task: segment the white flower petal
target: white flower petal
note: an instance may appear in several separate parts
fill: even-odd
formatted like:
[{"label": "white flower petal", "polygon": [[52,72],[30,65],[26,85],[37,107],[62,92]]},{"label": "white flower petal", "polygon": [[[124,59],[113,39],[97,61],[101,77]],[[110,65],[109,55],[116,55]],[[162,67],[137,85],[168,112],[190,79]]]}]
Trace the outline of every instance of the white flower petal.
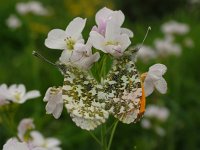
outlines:
[{"label": "white flower petal", "polygon": [[25,100],[36,98],[40,96],[41,96],[39,91],[37,90],[33,90],[28,92],[27,92],[24,97]]},{"label": "white flower petal", "polygon": [[66,44],[64,40],[66,37],[65,31],[60,29],[55,29],[51,30],[48,34],[48,36],[45,41],[45,46],[52,49],[60,49],[62,50],[66,48]]},{"label": "white flower petal", "polygon": [[156,88],[161,94],[165,94],[167,91],[167,83],[164,78],[160,78],[159,80],[154,83]]},{"label": "white flower petal", "polygon": [[113,21],[109,21],[107,24],[105,36],[106,41],[111,41],[115,40],[115,38],[119,36],[121,34],[121,30],[119,25],[118,25]]},{"label": "white flower petal", "polygon": [[146,97],[150,95],[150,93],[151,95],[154,89],[154,85],[151,78],[149,76],[148,78],[148,74],[144,82],[144,87],[145,95]]},{"label": "white flower petal", "polygon": [[99,24],[100,26],[101,22],[106,22],[106,20],[113,11],[105,7],[101,9],[96,13],[95,20],[98,26]]},{"label": "white flower petal", "polygon": [[161,64],[156,64],[152,66],[149,68],[150,73],[155,75],[159,77],[165,74],[167,70],[167,67],[165,65]]},{"label": "white flower petal", "polygon": [[78,18],[73,19],[69,24],[67,27],[65,32],[67,36],[70,36],[76,40],[77,39],[80,37],[82,32],[84,28],[86,23],[86,19],[80,18],[81,17],[76,17]]},{"label": "white flower petal", "polygon": [[27,118],[23,119],[22,119],[19,124],[17,130],[18,128],[18,136],[22,142],[23,140],[24,142],[24,137],[27,131],[35,128],[35,125],[33,123],[33,119]]},{"label": "white flower petal", "polygon": [[125,17],[122,11],[120,10],[118,11],[114,11],[111,15],[110,17],[112,21],[113,21],[117,24],[115,25],[122,26],[123,22],[124,24]]},{"label": "white flower petal", "polygon": [[14,138],[10,138],[12,139],[9,139],[6,143],[5,145],[4,143],[3,150],[30,150],[27,145],[27,144],[23,142],[23,143],[18,141],[18,140]]},{"label": "white flower petal", "polygon": [[129,46],[131,43],[130,39],[129,39],[128,35],[124,34],[119,36],[118,36],[116,40],[117,41],[119,42],[122,50],[122,52],[126,50]]},{"label": "white flower petal", "polygon": [[47,138],[46,140],[46,144],[48,148],[52,148],[57,146],[60,145],[60,141],[58,139],[54,138]]},{"label": "white flower petal", "polygon": [[133,38],[134,34],[133,33],[130,29],[126,28],[121,28],[121,34],[125,34],[129,36],[131,38]]},{"label": "white flower petal", "polygon": [[40,132],[36,131],[32,131],[30,134],[32,138],[32,141],[33,145],[40,146],[44,144],[45,140],[43,136]]},{"label": "white flower petal", "polygon": [[64,50],[61,55],[59,59],[62,63],[66,64],[69,63],[70,59],[71,55],[72,57],[72,53],[73,51],[68,50]]},{"label": "white flower petal", "polygon": [[56,104],[56,108],[54,109],[53,113],[52,113],[55,119],[58,119],[60,117],[63,110],[63,103],[58,103],[60,104]]},{"label": "white flower petal", "polygon": [[104,45],[105,41],[103,36],[97,32],[93,31],[91,31],[90,34],[90,40],[92,44],[94,47],[95,48],[104,52],[104,53],[108,53],[105,51],[105,49]]}]

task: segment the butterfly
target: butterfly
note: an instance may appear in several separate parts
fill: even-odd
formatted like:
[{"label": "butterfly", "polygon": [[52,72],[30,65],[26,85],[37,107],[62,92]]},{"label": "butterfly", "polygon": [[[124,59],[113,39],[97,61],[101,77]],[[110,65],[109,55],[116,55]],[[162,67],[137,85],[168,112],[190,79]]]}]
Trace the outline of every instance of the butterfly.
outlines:
[{"label": "butterfly", "polygon": [[99,84],[88,72],[84,71],[72,66],[66,66],[60,63],[60,67],[64,68],[64,81],[62,91],[62,97],[64,101],[66,108],[76,125],[82,128],[82,129],[91,130],[95,128],[106,121],[110,114],[114,115],[114,117],[127,124],[134,122],[141,118],[145,110],[145,99],[144,92],[138,71],[137,71],[134,60],[131,56],[130,51],[123,56],[119,58],[114,60],[112,68],[109,72],[104,80]]}]

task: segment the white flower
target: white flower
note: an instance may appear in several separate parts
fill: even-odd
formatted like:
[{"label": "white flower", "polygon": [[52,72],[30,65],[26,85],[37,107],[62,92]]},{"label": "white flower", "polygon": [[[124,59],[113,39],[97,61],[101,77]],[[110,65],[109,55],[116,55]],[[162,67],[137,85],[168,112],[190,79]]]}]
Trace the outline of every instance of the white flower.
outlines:
[{"label": "white flower", "polygon": [[43,6],[39,1],[30,1],[28,4],[29,8],[29,11],[33,13],[33,14],[40,15],[48,15],[48,10],[45,8]]},{"label": "white flower", "polygon": [[147,109],[146,107],[145,117],[150,118],[154,118],[158,120],[163,122],[166,121],[169,116],[169,112],[170,113],[168,109],[165,107],[158,106],[154,105],[148,105]]},{"label": "white flower", "polygon": [[148,46],[143,45],[138,52],[137,57],[143,61],[146,62],[152,59],[155,59],[157,56],[156,52],[150,47]]},{"label": "white flower", "polygon": [[85,44],[87,45],[81,44],[76,44],[74,48],[75,49],[72,53],[70,57],[68,57],[69,55],[68,56],[68,51],[66,50],[63,51],[61,57],[60,56],[60,61],[65,64],[71,63],[75,65],[79,68],[85,69],[85,70],[89,69],[92,65],[93,63],[98,61],[100,57],[100,55],[97,51],[95,54],[92,54],[92,46],[89,41]]},{"label": "white flower", "polygon": [[46,113],[49,114],[53,114],[53,116],[57,119],[59,118],[62,112],[63,108],[62,90],[62,87],[57,88],[53,87],[49,87],[47,91],[44,98],[44,101],[47,102],[46,109]]},{"label": "white flower", "polygon": [[167,36],[163,39],[156,39],[154,43],[156,50],[158,54],[159,55],[164,57],[170,55],[174,55],[179,56],[181,53],[181,46],[178,44],[173,42],[173,37],[171,36]]},{"label": "white flower", "polygon": [[25,3],[21,2],[16,4],[16,9],[19,14],[25,14],[29,13],[30,9],[29,11],[29,6]]},{"label": "white flower", "polygon": [[[116,25],[120,26],[121,27],[125,19],[125,17],[123,13],[121,12],[123,11],[117,10],[119,11],[114,11],[105,7],[101,9],[96,13],[95,19],[97,26],[94,26],[92,30],[97,32],[104,36],[106,31],[107,23],[110,21],[115,21]],[[128,37],[133,37],[133,35],[132,31],[126,28],[121,28],[121,33],[125,33],[130,36]]]},{"label": "white flower", "polygon": [[12,14],[13,15],[10,15],[8,19],[6,21],[7,26],[12,29],[14,29],[18,28],[22,25],[21,22],[17,16]]},{"label": "white flower", "polygon": [[165,65],[161,64],[156,64],[150,67],[146,77],[144,81],[144,85],[145,93],[146,97],[150,95],[154,90],[155,87],[160,93],[165,94],[167,91],[167,83],[163,77],[162,77],[165,73],[167,69],[167,67]]},{"label": "white flower", "polygon": [[35,128],[35,125],[33,123],[33,119],[28,118],[24,118],[26,119],[21,120],[18,126],[18,138],[19,136],[20,140],[25,141],[24,137],[27,132],[28,131],[29,131]]},{"label": "white flower", "polygon": [[6,86],[8,85],[4,85],[4,91],[5,91],[4,93],[0,93],[0,95],[4,95],[6,98],[7,99],[11,101],[17,103],[21,103],[19,104],[23,103],[29,99],[31,99],[36,98],[40,96],[40,92],[36,90],[31,90],[33,91],[26,92],[26,89],[24,85],[23,84],[19,84],[19,85],[14,84],[9,87]]},{"label": "white flower", "polygon": [[59,148],[60,142],[58,139],[54,138],[44,138],[42,134],[40,132],[36,131],[33,131],[29,134],[31,134],[32,139],[31,143],[35,146],[41,147],[46,149],[47,150],[61,150],[60,146]]},{"label": "white flower", "polygon": [[36,98],[40,96],[40,92],[36,90],[31,90],[33,91],[26,92],[26,89],[24,85],[23,84],[19,84],[19,85],[14,84],[9,87],[8,88],[6,84],[2,84],[2,87],[0,91],[0,95],[4,96],[5,98],[6,99],[13,102],[18,103],[23,103],[29,99],[31,99]]},{"label": "white flower", "polygon": [[36,1],[29,1],[31,2],[23,3],[24,2],[17,3],[16,8],[17,12],[20,14],[24,15],[31,12],[32,13],[38,15],[46,15],[48,14],[48,10],[45,8],[43,6],[40,2]]},{"label": "white flower", "polygon": [[84,28],[86,23],[86,19],[83,19],[79,17],[77,17],[70,22],[65,31],[60,29],[54,29],[49,32],[48,35],[47,39],[45,40],[45,44],[48,48],[55,49],[59,49],[64,50],[65,48],[68,52],[70,57],[73,50],[74,50],[74,46],[79,43],[84,43],[84,41],[82,38],[82,34],[81,34]]},{"label": "white flower", "polygon": [[185,34],[189,32],[189,26],[186,24],[177,22],[172,20],[172,21],[167,22],[162,25],[161,30],[166,34],[177,34],[181,35]]},{"label": "white flower", "polygon": [[28,144],[24,142],[19,142],[16,138],[12,138],[10,139],[4,144],[3,149],[4,150],[47,150],[49,149],[45,149],[41,147],[32,147]]},{"label": "white flower", "polygon": [[109,21],[107,24],[105,35],[105,37],[97,32],[95,31],[91,31],[90,34],[90,39],[92,44],[95,48],[104,52],[105,53],[109,53],[114,56],[117,57],[122,56],[124,51],[126,50],[131,43],[131,42],[128,35],[126,34],[121,34],[121,29],[119,25],[118,25],[113,21]]}]

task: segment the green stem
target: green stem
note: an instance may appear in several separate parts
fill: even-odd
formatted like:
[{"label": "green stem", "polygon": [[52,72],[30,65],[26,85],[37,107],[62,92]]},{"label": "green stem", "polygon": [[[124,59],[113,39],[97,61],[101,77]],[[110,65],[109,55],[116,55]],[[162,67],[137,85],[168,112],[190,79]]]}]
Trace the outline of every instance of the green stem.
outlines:
[{"label": "green stem", "polygon": [[108,146],[107,150],[111,150],[110,149],[113,139],[116,129],[117,126],[119,121],[117,120],[115,123],[111,133]]},{"label": "green stem", "polygon": [[106,129],[105,125],[102,125],[101,128],[101,141],[102,145],[101,143],[102,146],[102,150],[107,150],[107,146],[106,135]]},{"label": "green stem", "polygon": [[91,132],[89,131],[90,134],[96,142],[100,145],[102,145],[100,140]]}]

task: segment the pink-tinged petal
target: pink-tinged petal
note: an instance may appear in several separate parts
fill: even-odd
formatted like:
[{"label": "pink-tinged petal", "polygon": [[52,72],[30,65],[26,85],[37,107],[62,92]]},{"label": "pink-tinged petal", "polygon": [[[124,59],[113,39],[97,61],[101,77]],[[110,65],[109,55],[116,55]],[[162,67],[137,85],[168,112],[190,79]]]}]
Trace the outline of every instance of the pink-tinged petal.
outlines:
[{"label": "pink-tinged petal", "polygon": [[118,41],[120,46],[121,46],[121,51],[123,52],[130,46],[131,42],[128,36],[129,35],[124,34],[119,36],[116,38],[116,41]]},{"label": "pink-tinged petal", "polygon": [[86,19],[85,19],[78,17],[74,19],[69,23],[69,25],[67,27],[65,32],[67,36],[71,36],[72,38],[76,40],[80,37],[82,32],[84,28],[86,23]]},{"label": "pink-tinged petal", "polygon": [[106,19],[108,19],[110,15],[113,11],[105,7],[101,9],[96,13],[95,20],[97,24],[98,25],[99,25],[103,22],[106,22]]},{"label": "pink-tinged petal", "polygon": [[131,38],[133,38],[134,34],[133,33],[130,29],[125,28],[121,28],[121,34],[125,34],[129,36]]},{"label": "pink-tinged petal", "polygon": [[92,42],[93,47],[104,52],[105,53],[107,53],[104,48],[105,40],[103,36],[97,32],[93,31],[91,31],[90,34],[90,39],[89,37],[91,44]]},{"label": "pink-tinged petal", "polygon": [[114,21],[116,24],[117,25],[121,27],[124,22],[125,18],[124,13],[123,15],[122,11],[118,10],[119,11],[115,11],[109,16],[110,18],[110,20]]},{"label": "pink-tinged petal", "polygon": [[66,48],[66,44],[65,41],[66,35],[64,30],[58,29],[55,29],[51,30],[48,34],[48,36],[45,41],[45,46],[52,49],[60,49],[62,50]]},{"label": "pink-tinged petal", "polygon": [[154,83],[157,90],[162,94],[166,94],[167,90],[167,83],[164,78],[160,78],[159,80]]},{"label": "pink-tinged petal", "polygon": [[147,74],[147,76],[144,82],[144,87],[145,95],[146,97],[150,95],[151,95],[154,90],[154,85],[152,80]]},{"label": "pink-tinged petal", "polygon": [[109,21],[107,24],[105,36],[106,41],[114,41],[116,38],[117,37],[120,35],[121,31],[120,26],[118,25],[113,21]]}]

